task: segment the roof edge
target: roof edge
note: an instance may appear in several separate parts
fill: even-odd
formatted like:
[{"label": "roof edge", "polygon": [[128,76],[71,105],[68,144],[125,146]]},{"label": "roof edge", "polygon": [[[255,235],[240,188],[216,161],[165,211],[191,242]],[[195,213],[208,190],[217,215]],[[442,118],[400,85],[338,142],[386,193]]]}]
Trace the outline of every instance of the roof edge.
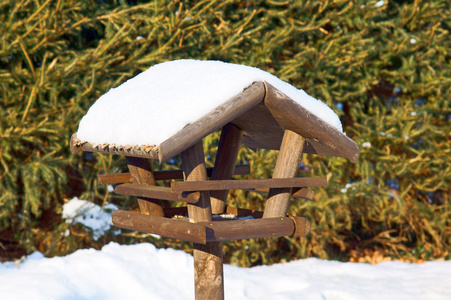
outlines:
[{"label": "roof edge", "polygon": [[78,138],[76,133],[71,135],[70,144],[71,153],[75,154],[81,151],[90,152],[94,152],[110,154],[145,158],[152,159],[158,159],[159,148],[155,146],[137,146],[123,145],[119,146],[105,143],[100,145],[82,141]]},{"label": "roof edge", "polygon": [[266,93],[265,100],[265,105],[282,128],[291,130],[299,134],[307,139],[311,147],[319,154],[344,157],[353,162],[357,162],[359,154],[359,149],[357,144],[343,133],[314,114],[287,96],[269,83],[265,82]]},{"label": "roof edge", "polygon": [[266,93],[265,84],[261,80],[253,83],[239,94],[229,100],[216,108],[206,115],[194,122],[185,126],[184,128],[160,144],[158,156],[160,164],[165,162],[187,149],[209,134],[217,130],[248,110],[253,107],[264,101]]}]

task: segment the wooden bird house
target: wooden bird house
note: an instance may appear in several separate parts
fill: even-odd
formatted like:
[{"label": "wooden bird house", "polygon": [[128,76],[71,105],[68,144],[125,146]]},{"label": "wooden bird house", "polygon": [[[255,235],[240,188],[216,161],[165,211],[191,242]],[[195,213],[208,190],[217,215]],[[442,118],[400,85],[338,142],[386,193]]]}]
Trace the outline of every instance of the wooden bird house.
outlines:
[{"label": "wooden bird house", "polygon": [[[305,217],[287,215],[291,197],[312,198],[313,192],[307,188],[327,185],[326,177],[296,177],[301,153],[344,157],[355,163],[358,157],[358,147],[354,141],[267,82],[260,81],[254,83],[239,94],[219,106],[198,120],[187,125],[175,134],[158,145],[139,146],[135,147],[106,144],[95,144],[80,140],[75,133],[70,140],[73,154],[82,151],[107,153],[126,156],[129,173],[104,175],[99,176],[99,183],[116,184],[115,193],[136,196],[140,207],[140,213],[120,210],[114,211],[112,223],[118,227],[193,242],[195,269],[195,287],[196,299],[223,299],[224,295],[222,264],[222,241],[283,236],[304,236],[309,232],[310,224]],[[236,166],[238,151],[241,145],[251,148],[273,149],[280,150],[272,178],[250,179],[233,179],[233,175],[249,173],[249,166]],[[228,190],[240,189],[269,192],[263,212],[253,211],[227,205]],[[222,130],[214,167],[210,170],[205,167],[202,139],[218,129]],[[163,163],[180,154],[182,163],[182,170],[153,172],[149,159],[155,159]],[[187,203],[183,208],[172,208],[162,205],[162,201],[174,201]],[[169,179],[183,179],[183,181],[172,181],[171,187],[160,187],[155,182]],[[219,217],[224,213],[236,215],[232,220]],[[186,213],[187,218],[173,217]]]}]

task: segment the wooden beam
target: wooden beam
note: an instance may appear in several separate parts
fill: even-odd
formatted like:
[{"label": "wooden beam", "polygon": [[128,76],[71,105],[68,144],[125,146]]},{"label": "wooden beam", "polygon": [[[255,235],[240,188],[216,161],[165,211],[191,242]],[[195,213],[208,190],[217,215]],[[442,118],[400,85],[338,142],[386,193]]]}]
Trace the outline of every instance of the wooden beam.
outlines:
[{"label": "wooden beam", "polygon": [[207,191],[218,190],[241,189],[275,188],[309,187],[327,186],[327,177],[300,177],[298,178],[283,178],[261,179],[226,180],[217,180],[189,182],[171,182],[171,188],[175,191]]},{"label": "wooden beam", "polygon": [[[231,179],[235,171],[235,166],[241,143],[241,130],[230,123],[224,126],[222,130],[212,175],[210,180],[216,180]],[[219,214],[224,213],[229,190],[217,190],[210,193],[212,212],[214,214]]]},{"label": "wooden beam", "polygon": [[277,218],[247,219],[245,220],[221,221],[205,222],[199,223],[207,227],[207,241],[221,241],[236,240],[256,238],[263,238],[287,236],[306,236],[310,227],[308,220],[302,217],[279,217]]},{"label": "wooden beam", "polygon": [[234,119],[241,114],[258,104],[262,102],[265,96],[265,86],[263,82],[255,82],[239,94],[225,103],[219,106],[208,114],[201,118],[197,121],[187,125],[173,136],[163,142],[159,146],[159,154],[160,164],[177,155],[202,139],[209,134],[217,130]]},{"label": "wooden beam", "polygon": [[[314,191],[307,188],[302,188],[294,187],[292,190],[292,194],[291,196],[295,198],[300,198],[308,200],[312,200],[315,192]],[[246,190],[261,193],[269,193],[270,188],[259,188],[255,189],[244,189]]]},{"label": "wooden beam", "polygon": [[[120,228],[148,233],[157,234],[166,237],[202,244],[211,247],[215,244],[219,245],[221,241],[274,237],[289,236],[306,236],[310,228],[310,223],[306,218],[289,216],[287,217],[254,219],[204,222],[194,223],[189,222],[185,219],[175,219],[146,215],[134,212],[120,210],[116,210],[112,216],[113,224]],[[211,254],[216,257],[220,250],[215,248],[216,254]],[[197,244],[195,250],[199,251],[199,247]],[[209,258],[205,257],[201,261],[203,262]],[[206,253],[200,253],[203,257]]]},{"label": "wooden beam", "polygon": [[200,197],[200,192],[187,193],[183,192],[173,191],[170,188],[158,186],[143,185],[139,185],[131,183],[124,183],[116,186],[115,191],[118,194],[128,195],[147,198],[175,201],[190,203],[197,203]]},{"label": "wooden beam", "polygon": [[[194,273],[195,281],[195,297],[197,300],[204,299],[215,299],[220,300],[224,299],[223,261],[222,243],[217,242],[203,244],[197,243],[193,244]],[[184,173],[185,181],[207,180],[202,139],[185,150],[181,154],[182,162],[182,166]],[[211,205],[209,191],[201,193],[201,197],[197,203],[187,205],[188,209],[189,221],[193,223],[200,222],[208,222],[212,220]]]},{"label": "wooden beam", "polygon": [[[126,157],[127,163],[133,183],[139,185],[155,185],[155,181],[150,163],[148,159],[135,157]],[[137,198],[141,213],[149,215],[164,216],[164,213],[161,201],[156,199],[141,197],[137,197]]]},{"label": "wooden beam", "polygon": [[[293,178],[297,173],[300,159],[303,149],[305,138],[293,131],[289,130],[285,130],[285,131],[275,168],[273,174],[273,178],[284,178],[279,180],[284,180],[288,181],[299,178]],[[275,187],[270,189],[266,203],[264,213],[264,218],[282,217],[286,215],[288,210],[290,200],[292,193],[292,188],[297,185],[290,185],[292,186]],[[327,179],[323,177],[323,185],[327,184]],[[313,185],[302,185],[296,187],[304,187],[313,186]]]},{"label": "wooden beam", "polygon": [[357,144],[351,139],[337,129],[318,117],[307,109],[297,103],[268,83],[265,83],[266,89],[265,105],[282,128],[286,130],[291,130],[308,139],[308,146],[315,150],[318,154],[338,156],[344,157],[353,162],[357,162],[359,154],[359,149]]},{"label": "wooden beam", "polygon": [[[101,174],[97,175],[97,184],[114,184],[131,182],[130,173],[120,173],[116,174]],[[162,180],[183,179],[183,170],[165,170],[163,171],[154,171],[153,173],[155,181]],[[234,171],[233,175],[245,175],[250,173],[250,165],[236,165]],[[207,176],[211,177],[213,172],[213,168],[207,168]]]},{"label": "wooden beam", "polygon": [[[182,167],[184,172],[185,182],[197,182],[197,180],[205,181],[207,178],[202,141],[200,141],[186,150],[181,153],[182,161]],[[202,222],[211,220],[211,206],[209,193],[204,191],[201,194],[199,201],[193,204],[187,204],[190,222]]]},{"label": "wooden beam", "polygon": [[195,223],[190,223],[185,220],[172,219],[156,216],[146,215],[139,213],[121,210],[115,210],[112,215],[112,221],[115,226],[125,229],[160,235],[166,237],[187,241],[198,243],[207,243],[206,234],[206,227],[207,226]]}]

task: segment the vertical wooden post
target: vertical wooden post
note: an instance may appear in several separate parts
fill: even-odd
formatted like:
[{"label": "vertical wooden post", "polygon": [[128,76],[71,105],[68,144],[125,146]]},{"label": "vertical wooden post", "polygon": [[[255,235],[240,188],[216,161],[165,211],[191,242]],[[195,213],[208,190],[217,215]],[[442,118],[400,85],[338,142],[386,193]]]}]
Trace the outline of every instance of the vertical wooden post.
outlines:
[{"label": "vertical wooden post", "polygon": [[[295,178],[298,169],[299,162],[303,149],[305,138],[294,132],[289,130],[285,130],[279,154],[273,174],[273,178]],[[281,217],[286,216],[288,209],[291,196],[292,188],[273,188],[270,189],[266,203],[263,218]]]},{"label": "vertical wooden post", "polygon": [[[148,159],[127,156],[126,158],[131,178],[133,183],[143,185],[155,185],[155,180],[152,171],[151,165]],[[164,217],[164,212],[161,200],[139,197],[137,198],[141,213],[149,215],[160,216]]]},{"label": "vertical wooden post", "polygon": [[[241,130],[232,124],[228,123],[223,127],[218,147],[214,168],[212,173],[211,180],[231,179],[234,173],[237,158],[241,142]],[[212,212],[214,214],[221,214],[225,212],[226,203],[229,190],[221,190],[219,191],[214,191],[210,192]]]},{"label": "vertical wooden post", "polygon": [[[184,174],[185,181],[195,181],[208,180],[207,176],[202,140],[181,153],[182,163],[182,167]],[[209,192],[201,192],[201,196],[198,202],[194,204],[187,204],[189,218],[190,222],[206,222],[211,221],[212,218],[210,198]]]},{"label": "vertical wooden post", "polygon": [[[195,298],[198,300],[211,299],[224,300],[223,263],[222,242],[208,242],[206,245],[194,243],[193,248],[195,286]],[[185,180],[189,181],[202,180],[207,180],[207,174],[206,172],[202,140],[181,153],[184,174]],[[202,222],[211,221],[211,208],[209,192],[201,192],[201,196],[197,204],[188,204],[188,211],[190,222]]]}]

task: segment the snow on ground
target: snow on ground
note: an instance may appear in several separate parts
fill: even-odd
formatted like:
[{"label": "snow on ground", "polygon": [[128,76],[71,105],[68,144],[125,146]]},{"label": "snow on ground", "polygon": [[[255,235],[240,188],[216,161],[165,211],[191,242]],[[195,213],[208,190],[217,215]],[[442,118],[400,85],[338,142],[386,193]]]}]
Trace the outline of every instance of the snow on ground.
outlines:
[{"label": "snow on ground", "polygon": [[[194,273],[192,256],[182,251],[170,249],[156,249],[152,244],[141,244],[127,246],[111,243],[99,250],[79,250],[72,254],[64,257],[45,258],[39,253],[32,254],[19,264],[8,262],[0,265],[0,299],[185,299],[194,299]],[[311,300],[338,299],[403,299],[440,300],[451,299],[451,261],[441,262],[428,262],[421,264],[412,264],[400,262],[385,262],[375,265],[360,263],[344,263],[311,258],[282,264],[249,268],[241,268],[228,265],[224,266],[226,299],[307,299]]]},{"label": "snow on ground", "polygon": [[255,81],[266,81],[310,111],[342,132],[342,126],[338,117],[326,104],[289,84],[266,72],[256,68],[217,61],[177,60],[155,65],[119,86],[109,91],[98,99],[91,107],[80,123],[77,136],[82,142],[90,142],[96,144],[108,144],[137,146],[142,145],[158,145],[182,129],[188,124],[197,120],[240,93]]},{"label": "snow on ground", "polygon": [[[20,262],[8,262],[0,264],[0,299],[54,300],[87,299],[97,300],[106,299],[194,299],[194,269],[192,256],[182,251],[170,249],[157,249],[152,244],[124,245],[111,243],[98,250],[90,249],[77,251],[64,257],[46,258],[37,251]],[[451,261],[414,264],[399,262],[385,262],[375,265],[360,263],[345,263],[311,258],[277,265],[247,268],[225,265],[224,270],[226,299],[278,299],[282,300],[309,299],[315,300],[368,299],[400,300],[404,299],[439,300],[451,299]],[[109,203],[103,208],[86,201],[74,198],[64,205],[63,216],[69,222],[80,223],[100,235],[110,230],[111,220],[109,214],[116,208]]]},{"label": "snow on ground", "polygon": [[[94,240],[97,240],[112,228],[112,213],[119,208],[113,204],[107,203],[103,208],[91,202],[85,200],[81,200],[76,197],[63,205],[62,218],[66,220],[66,223],[80,223],[92,231]],[[120,234],[120,229],[114,232]]]}]

